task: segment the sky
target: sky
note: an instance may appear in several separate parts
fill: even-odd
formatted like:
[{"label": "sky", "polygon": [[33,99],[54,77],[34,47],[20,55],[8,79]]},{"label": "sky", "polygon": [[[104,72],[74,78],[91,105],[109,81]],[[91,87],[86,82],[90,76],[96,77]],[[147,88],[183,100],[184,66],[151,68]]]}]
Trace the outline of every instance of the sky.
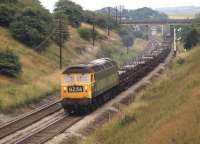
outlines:
[{"label": "sky", "polygon": [[[71,0],[81,5],[84,9],[91,10],[96,10],[104,7],[111,6],[113,7],[117,5],[123,5],[128,9],[134,9],[144,7],[159,8],[164,7],[168,7],[185,6],[200,6],[200,0]],[[59,0],[40,0],[45,7],[51,11],[53,10],[54,6],[54,4]]]}]

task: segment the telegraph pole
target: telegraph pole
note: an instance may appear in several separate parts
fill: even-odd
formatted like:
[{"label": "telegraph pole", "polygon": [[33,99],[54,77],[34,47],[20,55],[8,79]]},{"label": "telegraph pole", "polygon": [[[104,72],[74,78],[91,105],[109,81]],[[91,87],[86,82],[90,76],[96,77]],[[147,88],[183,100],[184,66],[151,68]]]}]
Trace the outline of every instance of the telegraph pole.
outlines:
[{"label": "telegraph pole", "polygon": [[118,23],[118,10],[117,5],[115,11],[116,9],[116,23]]},{"label": "telegraph pole", "polygon": [[65,32],[63,24],[64,26],[64,20],[62,16],[60,15],[56,20],[57,25],[56,26],[56,34],[58,39],[59,51],[59,58],[60,62],[59,60],[60,65],[60,69],[62,69],[63,65],[62,55],[63,43],[63,37],[64,39],[63,35]]},{"label": "telegraph pole", "polygon": [[122,22],[122,12],[123,8],[120,4],[120,25]]},{"label": "telegraph pole", "polygon": [[149,40],[149,25],[144,26],[146,27],[146,39]]},{"label": "telegraph pole", "polygon": [[95,14],[93,14],[93,26],[92,35],[93,47],[95,46]]},{"label": "telegraph pole", "polygon": [[[108,22],[108,36],[110,36],[110,22]],[[108,15],[110,19],[111,13],[111,8],[109,6],[108,11]],[[109,21],[110,21],[110,20],[109,19]]]},{"label": "telegraph pole", "polygon": [[59,40],[60,54],[60,69],[62,69],[62,64],[63,66],[62,59],[62,52],[63,44],[62,37],[63,39],[62,34],[62,18],[60,15],[59,20]]}]

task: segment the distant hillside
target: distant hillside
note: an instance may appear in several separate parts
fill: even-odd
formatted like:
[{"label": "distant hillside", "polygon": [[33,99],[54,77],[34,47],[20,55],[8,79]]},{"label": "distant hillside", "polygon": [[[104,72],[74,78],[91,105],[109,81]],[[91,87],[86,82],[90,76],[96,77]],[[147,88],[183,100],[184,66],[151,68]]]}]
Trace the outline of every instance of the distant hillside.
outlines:
[{"label": "distant hillside", "polygon": [[195,6],[188,6],[184,7],[171,7],[161,8],[155,9],[161,12],[163,12],[169,15],[189,15],[193,16],[198,13],[200,13],[200,5],[199,7]]},{"label": "distant hillside", "polygon": [[[129,19],[139,20],[146,19],[144,20],[151,19],[166,19],[169,17],[166,14],[159,12],[150,8],[144,7],[145,8],[135,9],[137,10],[132,10],[124,9],[123,12],[123,17]],[[108,14],[108,11],[109,7],[107,7],[96,11],[96,12],[104,14]],[[115,8],[110,8],[111,10],[111,15],[114,16],[116,15],[116,11]]]}]

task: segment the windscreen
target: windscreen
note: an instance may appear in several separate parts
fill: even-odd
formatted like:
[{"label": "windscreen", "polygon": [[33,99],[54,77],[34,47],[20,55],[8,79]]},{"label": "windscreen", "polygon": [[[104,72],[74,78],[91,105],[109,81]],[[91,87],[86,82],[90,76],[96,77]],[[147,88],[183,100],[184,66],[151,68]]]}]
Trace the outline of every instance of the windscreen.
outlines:
[{"label": "windscreen", "polygon": [[88,74],[77,74],[76,77],[77,81],[82,83],[86,83],[90,82],[90,75]]},{"label": "windscreen", "polygon": [[91,75],[89,74],[68,74],[64,76],[64,82],[67,83],[75,83],[73,82],[82,83],[89,83],[91,80]]},{"label": "windscreen", "polygon": [[64,78],[64,82],[67,83],[71,83],[75,82],[75,77],[72,73],[71,75],[65,75]]}]

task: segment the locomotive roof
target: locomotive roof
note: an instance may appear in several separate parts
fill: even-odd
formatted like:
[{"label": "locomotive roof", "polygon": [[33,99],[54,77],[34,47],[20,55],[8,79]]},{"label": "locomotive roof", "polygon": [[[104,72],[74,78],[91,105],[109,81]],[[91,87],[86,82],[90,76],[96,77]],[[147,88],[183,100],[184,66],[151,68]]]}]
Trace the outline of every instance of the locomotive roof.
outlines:
[{"label": "locomotive roof", "polygon": [[98,59],[94,60],[87,64],[81,64],[68,67],[63,73],[63,74],[74,73],[89,73],[98,72],[107,68],[117,66],[115,62],[112,60],[108,58],[100,58],[102,59]]}]

